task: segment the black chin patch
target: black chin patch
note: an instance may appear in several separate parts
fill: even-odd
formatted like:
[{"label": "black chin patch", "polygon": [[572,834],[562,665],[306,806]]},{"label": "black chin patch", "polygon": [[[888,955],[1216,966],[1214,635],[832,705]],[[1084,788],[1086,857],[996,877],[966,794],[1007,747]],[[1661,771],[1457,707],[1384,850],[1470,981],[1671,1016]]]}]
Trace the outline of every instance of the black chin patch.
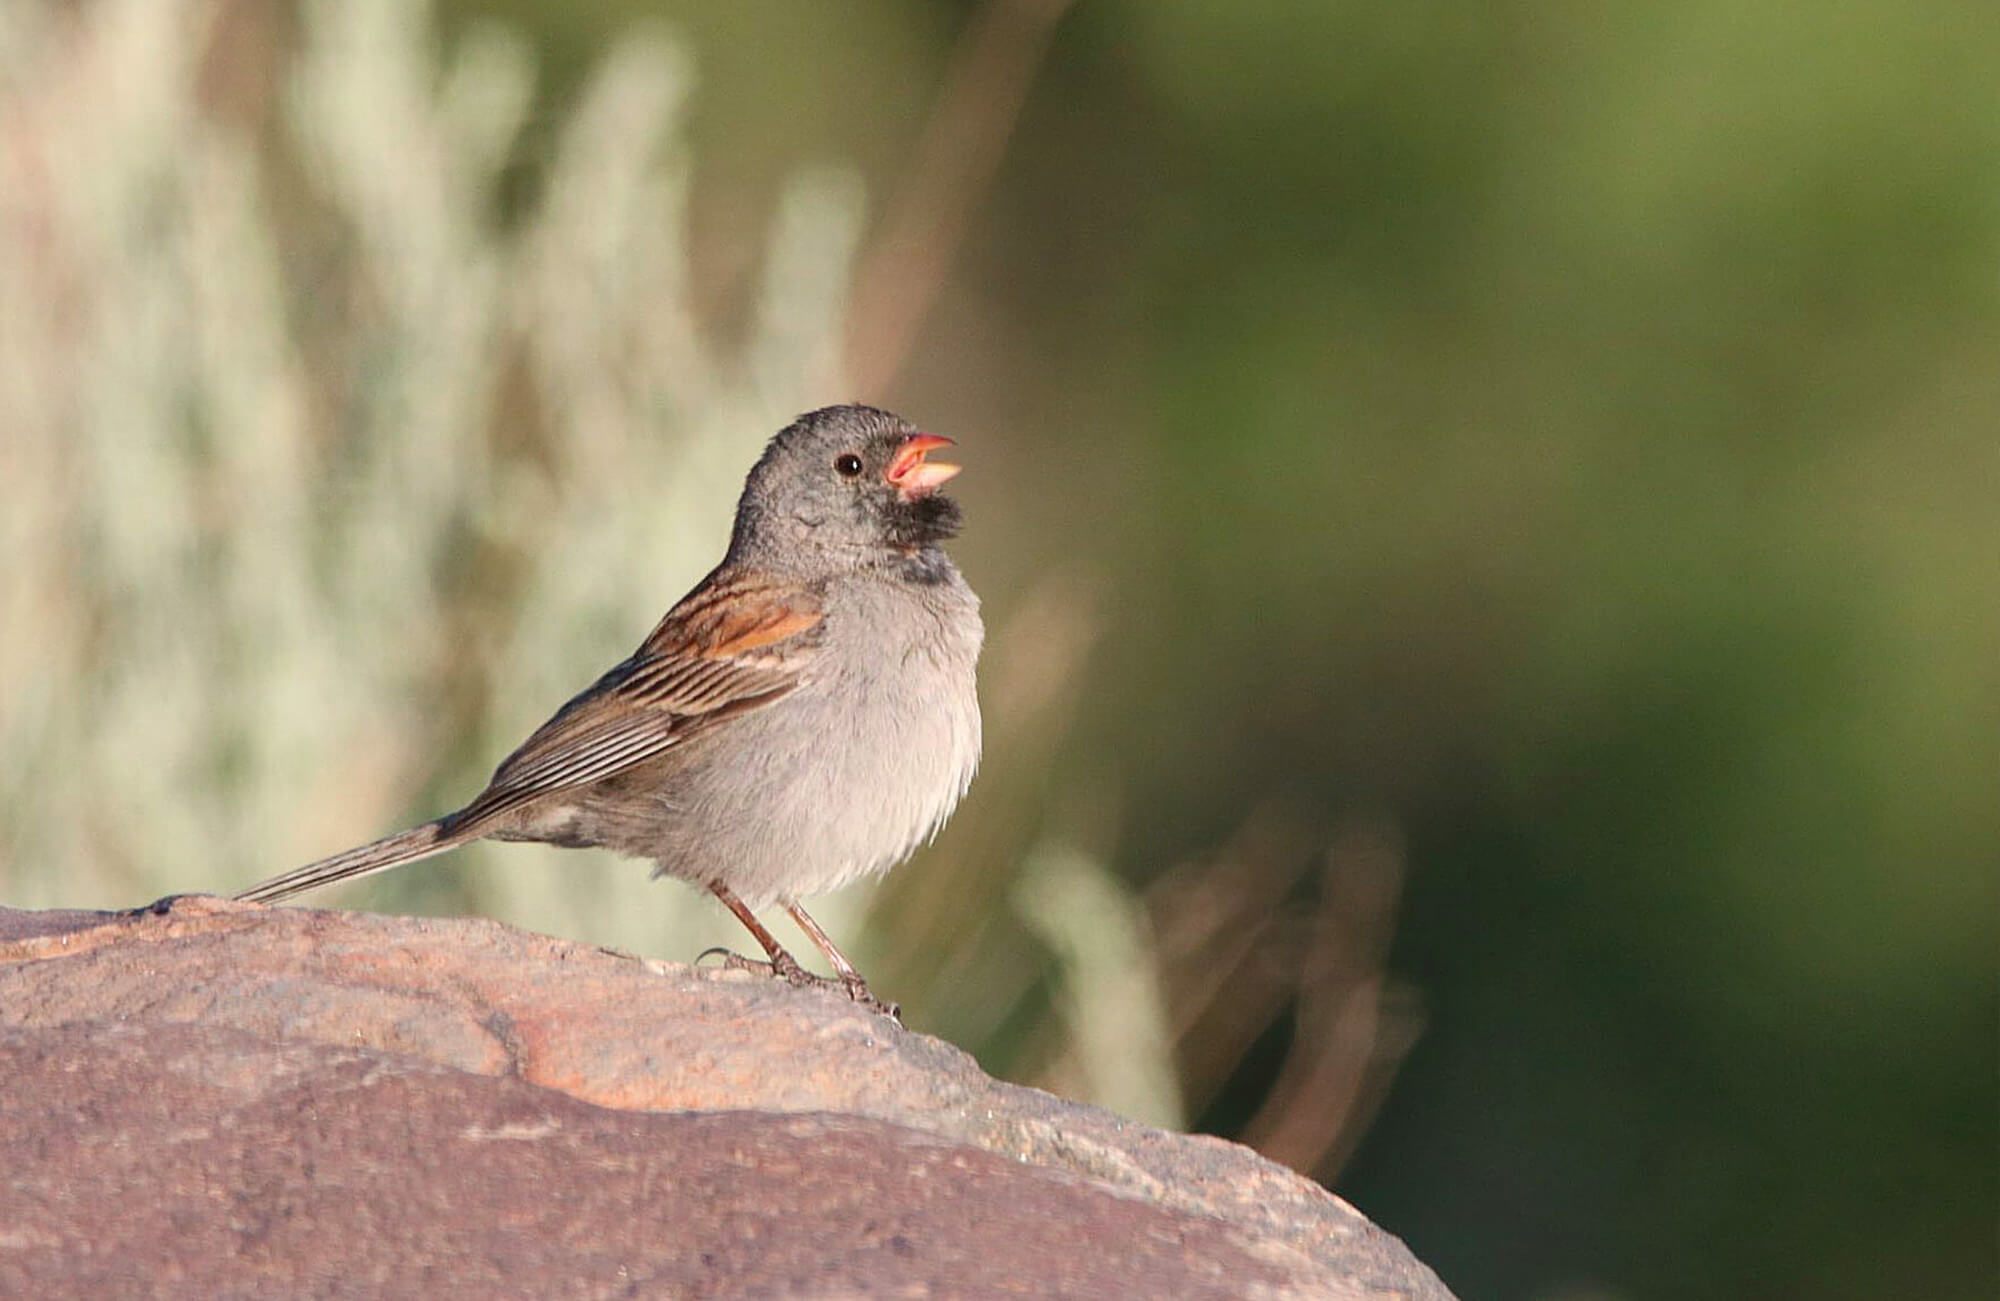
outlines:
[{"label": "black chin patch", "polygon": [[956,501],[934,492],[906,500],[897,496],[887,513],[887,530],[891,544],[899,548],[918,548],[942,542],[956,536],[962,524],[962,513]]}]

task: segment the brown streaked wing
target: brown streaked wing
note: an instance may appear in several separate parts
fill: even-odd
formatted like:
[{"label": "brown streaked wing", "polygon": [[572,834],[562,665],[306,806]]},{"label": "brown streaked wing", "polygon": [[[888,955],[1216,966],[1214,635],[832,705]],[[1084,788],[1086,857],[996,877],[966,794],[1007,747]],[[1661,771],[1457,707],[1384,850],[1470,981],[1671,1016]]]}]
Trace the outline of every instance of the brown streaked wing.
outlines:
[{"label": "brown streaked wing", "polygon": [[816,598],[799,588],[750,574],[722,575],[718,571],[666,615],[636,653],[568,703],[500,765],[487,789],[459,814],[455,824],[487,819],[547,792],[595,782],[652,757],[721,720],[775,701],[791,691],[814,647],[805,635],[824,617]]},{"label": "brown streaked wing", "polygon": [[638,655],[674,656],[692,654],[711,659],[744,657],[757,650],[777,645],[816,625],[824,615],[817,600],[799,588],[753,574],[725,575],[717,571],[665,616],[642,645]]}]

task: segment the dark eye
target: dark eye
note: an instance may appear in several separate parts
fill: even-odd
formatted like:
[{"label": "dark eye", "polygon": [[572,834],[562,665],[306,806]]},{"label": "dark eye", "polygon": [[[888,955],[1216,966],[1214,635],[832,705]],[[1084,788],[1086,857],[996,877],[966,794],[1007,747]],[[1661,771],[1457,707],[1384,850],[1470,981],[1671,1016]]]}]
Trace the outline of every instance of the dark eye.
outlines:
[{"label": "dark eye", "polygon": [[863,468],[862,460],[858,455],[851,453],[844,453],[837,457],[833,464],[837,472],[844,477],[852,478],[860,474]]}]

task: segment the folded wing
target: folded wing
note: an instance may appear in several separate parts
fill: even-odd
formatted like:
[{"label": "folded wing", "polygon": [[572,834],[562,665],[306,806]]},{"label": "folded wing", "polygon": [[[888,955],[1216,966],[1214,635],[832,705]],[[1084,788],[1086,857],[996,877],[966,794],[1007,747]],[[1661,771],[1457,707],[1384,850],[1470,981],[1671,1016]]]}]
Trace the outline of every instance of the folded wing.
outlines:
[{"label": "folded wing", "polygon": [[469,831],[549,792],[591,784],[645,761],[727,719],[772,703],[795,689],[816,651],[823,608],[810,591],[753,573],[716,574],[669,612],[636,652],[563,707],[500,765],[486,790],[450,821],[453,832]]}]

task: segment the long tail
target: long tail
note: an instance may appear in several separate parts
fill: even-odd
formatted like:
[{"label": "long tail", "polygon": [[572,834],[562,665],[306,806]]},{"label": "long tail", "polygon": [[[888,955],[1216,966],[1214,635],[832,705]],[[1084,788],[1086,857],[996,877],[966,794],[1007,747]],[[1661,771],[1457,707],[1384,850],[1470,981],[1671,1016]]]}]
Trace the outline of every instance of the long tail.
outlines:
[{"label": "long tail", "polygon": [[439,819],[277,875],[236,894],[237,901],[272,902],[318,887],[395,868],[446,851],[477,837],[477,833],[453,833],[446,830],[447,819]]}]

